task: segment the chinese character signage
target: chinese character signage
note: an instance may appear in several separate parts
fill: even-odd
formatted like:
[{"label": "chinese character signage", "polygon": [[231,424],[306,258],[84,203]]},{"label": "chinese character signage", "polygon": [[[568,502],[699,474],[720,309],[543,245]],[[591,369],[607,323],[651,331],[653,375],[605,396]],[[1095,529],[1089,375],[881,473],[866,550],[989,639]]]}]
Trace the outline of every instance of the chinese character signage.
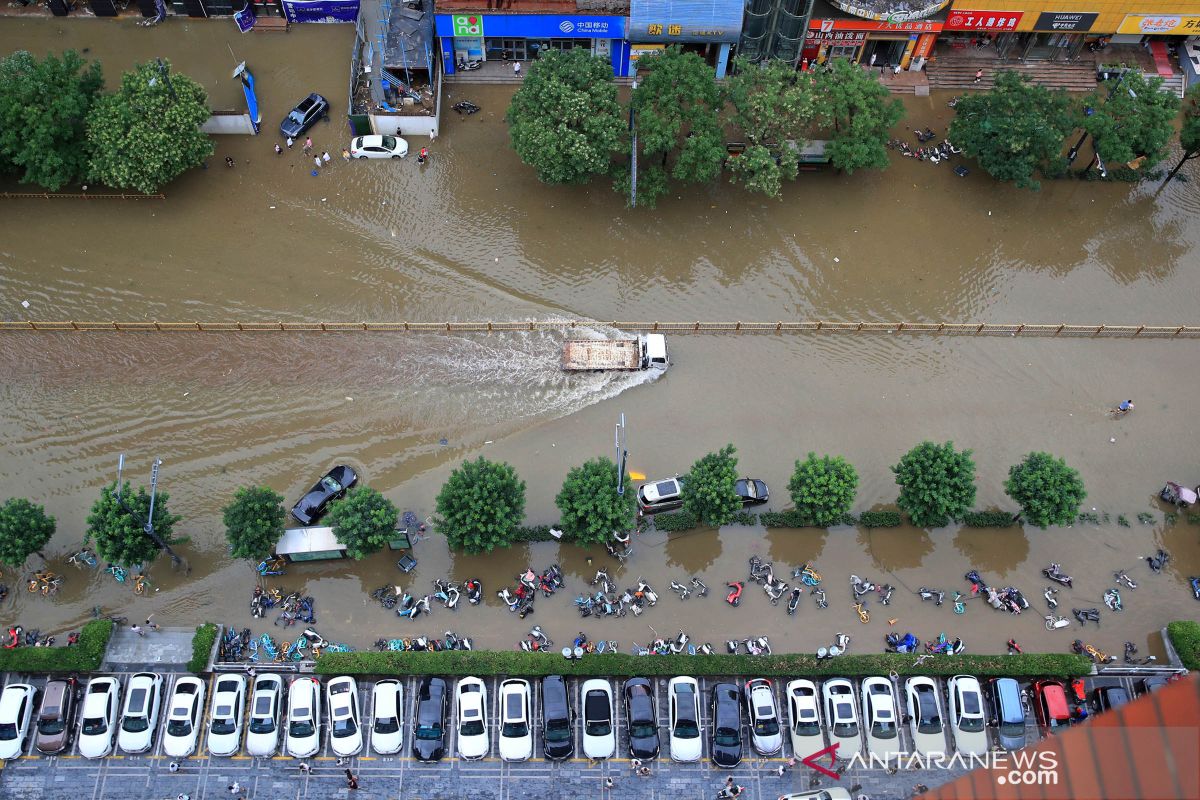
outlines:
[{"label": "chinese character signage", "polygon": [[966,31],[1008,31],[1015,30],[1023,15],[1021,11],[983,11],[961,10],[956,8],[950,12],[944,26],[945,30]]},{"label": "chinese character signage", "polygon": [[307,23],[314,22],[321,23],[356,22],[359,9],[359,0],[281,0],[283,12],[289,23]]},{"label": "chinese character signage", "polygon": [[1034,25],[1033,30],[1040,31],[1058,31],[1081,32],[1089,31],[1100,14],[1097,13],[1059,12],[1045,12],[1040,14]]},{"label": "chinese character signage", "polygon": [[743,16],[744,0],[631,0],[629,31],[629,39],[633,42],[736,42],[740,35]]},{"label": "chinese character signage", "polygon": [[1186,36],[1200,34],[1200,16],[1163,15],[1159,14],[1127,14],[1118,29],[1118,33],[1127,34],[1168,34]]},{"label": "chinese character signage", "polygon": [[831,44],[837,46],[857,46],[865,43],[867,36],[867,31],[823,31],[816,29],[810,29],[806,36],[806,44],[810,46],[825,44]]},{"label": "chinese character signage", "polygon": [[613,39],[625,39],[625,18],[618,16],[570,16],[547,14],[468,14],[436,15],[435,20],[437,36],[446,37],[477,38],[481,37]]},{"label": "chinese character signage", "polygon": [[927,33],[940,32],[943,28],[943,22],[932,20],[913,20],[900,22],[878,21],[871,21],[859,19],[812,19],[810,23],[810,28],[827,33],[834,31],[870,31],[916,33]]},{"label": "chinese character signage", "polygon": [[893,8],[886,10],[880,10],[874,3],[863,6],[855,5],[854,0],[828,0],[831,4],[842,11],[860,18],[877,21],[895,23],[923,19],[933,16],[948,5],[951,0],[918,0],[907,5],[899,2],[895,3]]}]

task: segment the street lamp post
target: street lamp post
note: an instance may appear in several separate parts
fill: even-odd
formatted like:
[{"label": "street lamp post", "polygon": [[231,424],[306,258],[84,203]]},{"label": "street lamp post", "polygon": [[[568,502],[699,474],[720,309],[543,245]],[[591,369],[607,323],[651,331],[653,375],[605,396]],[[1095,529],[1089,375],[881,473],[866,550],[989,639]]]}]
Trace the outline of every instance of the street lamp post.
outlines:
[{"label": "street lamp post", "polygon": [[125,503],[121,495],[123,487],[122,478],[125,457],[123,453],[119,455],[116,489],[113,495],[121,509],[142,523],[143,530],[155,543],[159,547],[169,555],[174,565],[178,566],[182,560],[171,548],[168,543],[155,532],[153,524],[153,514],[155,502],[159,470],[162,463],[161,459],[155,458],[152,465],[149,516],[143,520],[138,513]]}]

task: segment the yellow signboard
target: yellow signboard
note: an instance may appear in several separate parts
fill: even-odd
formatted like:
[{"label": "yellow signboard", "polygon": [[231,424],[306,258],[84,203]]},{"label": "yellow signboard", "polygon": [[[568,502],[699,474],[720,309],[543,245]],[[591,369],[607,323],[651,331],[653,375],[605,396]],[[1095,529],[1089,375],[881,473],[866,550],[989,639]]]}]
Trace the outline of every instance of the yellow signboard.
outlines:
[{"label": "yellow signboard", "polygon": [[1144,35],[1161,34],[1186,36],[1200,34],[1200,16],[1196,16],[1161,14],[1128,14],[1121,23],[1117,32],[1121,34],[1140,34]]}]

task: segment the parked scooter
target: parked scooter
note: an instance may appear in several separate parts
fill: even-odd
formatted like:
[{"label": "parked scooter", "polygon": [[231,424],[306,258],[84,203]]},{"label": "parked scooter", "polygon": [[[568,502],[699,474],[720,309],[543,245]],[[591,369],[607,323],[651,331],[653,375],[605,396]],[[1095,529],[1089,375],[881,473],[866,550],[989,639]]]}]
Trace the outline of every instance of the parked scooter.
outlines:
[{"label": "parked scooter", "polygon": [[726,602],[735,607],[740,604],[740,598],[745,586],[742,582],[730,582],[726,584],[730,591],[727,593]]},{"label": "parked scooter", "polygon": [[696,588],[697,597],[706,597],[709,592],[709,588],[700,578],[692,576],[690,580],[691,585]]},{"label": "parked scooter", "polygon": [[1138,649],[1132,642],[1126,641],[1124,644],[1124,662],[1128,664],[1141,665],[1149,664],[1157,661],[1156,657],[1152,655],[1142,658],[1134,658],[1138,652]]},{"label": "parked scooter", "polygon": [[1104,593],[1103,598],[1106,605],[1111,610],[1115,612],[1119,612],[1123,611],[1123,604],[1119,589],[1113,588]]},{"label": "parked scooter", "polygon": [[470,115],[475,113],[481,110],[481,107],[473,103],[474,102],[464,100],[453,104],[452,108],[461,115],[463,114]]},{"label": "parked scooter", "polygon": [[1163,569],[1170,559],[1170,555],[1164,550],[1160,548],[1155,555],[1145,557],[1152,571],[1156,573],[1161,573]]},{"label": "parked scooter", "polygon": [[795,615],[803,590],[802,588],[798,587],[792,590],[787,607],[787,612],[789,616]]},{"label": "parked scooter", "polygon": [[482,65],[482,60],[470,60],[460,59],[455,67],[459,71],[472,71],[480,69]]},{"label": "parked scooter", "polygon": [[1041,569],[1045,577],[1064,586],[1072,587],[1072,577],[1062,572],[1060,564],[1052,562],[1049,567]]},{"label": "parked scooter", "polygon": [[938,589],[933,589],[922,586],[918,589],[918,593],[922,601],[931,600],[935,600],[935,605],[938,606],[942,605],[944,601],[945,591]]},{"label": "parked scooter", "polygon": [[1072,609],[1072,613],[1082,626],[1086,626],[1087,621],[1095,622],[1099,627],[1100,621],[1100,613],[1098,609],[1094,608],[1089,608],[1085,609]]}]

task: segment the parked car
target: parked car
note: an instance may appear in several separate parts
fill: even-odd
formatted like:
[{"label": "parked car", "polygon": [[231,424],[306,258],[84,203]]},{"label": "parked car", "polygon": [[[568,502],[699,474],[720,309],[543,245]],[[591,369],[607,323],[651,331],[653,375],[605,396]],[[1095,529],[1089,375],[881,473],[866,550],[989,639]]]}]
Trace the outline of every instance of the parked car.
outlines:
[{"label": "parked car", "polygon": [[298,103],[281,122],[280,129],[281,134],[285,137],[297,138],[301,135],[320,119],[327,115],[330,107],[328,101],[320,94],[312,93]]},{"label": "parked car", "polygon": [[692,677],[679,676],[671,679],[668,684],[669,714],[669,747],[671,759],[678,762],[698,762],[702,757],[701,722],[699,687],[697,681]]},{"label": "parked car", "polygon": [[987,720],[983,705],[982,691],[978,679],[968,675],[956,675],[948,682],[948,713],[950,728],[956,750],[963,755],[982,755],[988,751],[988,740],[986,728]]},{"label": "parked car", "polygon": [[574,754],[573,741],[574,712],[571,705],[570,696],[564,678],[556,674],[542,678],[542,737],[544,756],[550,760],[561,760],[570,758]]},{"label": "parked car", "polygon": [[106,756],[112,751],[116,729],[121,688],[118,680],[110,677],[98,677],[90,680],[84,695],[78,741],[79,754],[86,758],[98,758]]},{"label": "parked car", "polygon": [[166,727],[163,736],[163,751],[166,756],[173,758],[183,758],[191,755],[197,749],[200,730],[202,726],[206,690],[205,683],[199,678],[187,676],[176,679],[168,706]]},{"label": "parked car", "polygon": [[834,678],[825,681],[822,688],[825,719],[829,729],[830,745],[837,745],[836,758],[847,760],[862,749],[862,736],[856,710],[855,693],[851,682],[844,678]]},{"label": "parked car", "polygon": [[242,674],[227,674],[218,676],[213,693],[208,738],[208,751],[213,756],[232,756],[237,752],[240,746],[245,706],[246,680]]},{"label": "parked car", "polygon": [[589,679],[582,684],[581,691],[583,714],[582,748],[585,756],[590,759],[609,758],[615,754],[616,741],[614,732],[613,693],[610,685],[606,679]]},{"label": "parked car", "polygon": [[487,714],[487,690],[482,680],[475,677],[466,677],[459,680],[456,689],[456,708],[458,749],[462,758],[470,760],[480,759],[486,756],[490,749]]},{"label": "parked car", "polygon": [[348,149],[352,157],[356,159],[375,158],[388,158],[397,159],[406,157],[409,151],[409,146],[406,140],[400,137],[388,135],[369,135],[353,138]]},{"label": "parked car", "polygon": [[1021,699],[1020,687],[1016,680],[1011,678],[996,678],[988,681],[988,689],[998,724],[998,737],[1001,747],[1007,750],[1018,750],[1026,745],[1025,724],[1026,719]]},{"label": "parked car", "polygon": [[127,753],[134,754],[146,752],[152,747],[154,736],[158,727],[162,688],[162,677],[153,673],[137,673],[130,678],[127,687],[120,727],[117,737],[118,747]]},{"label": "parked car", "polygon": [[628,729],[630,757],[645,761],[657,758],[660,748],[657,731],[657,716],[653,686],[647,678],[636,677],[628,679],[625,683],[623,691]]},{"label": "parked car", "polygon": [[1117,686],[1107,686],[1096,689],[1096,695],[1101,711],[1106,711],[1115,709],[1127,704],[1130,700],[1128,693],[1124,688]]},{"label": "parked car", "polygon": [[514,678],[501,681],[499,688],[499,700],[500,726],[498,746],[499,754],[502,760],[513,762],[527,761],[533,755],[533,743],[530,708],[530,686],[527,680]]},{"label": "parked car", "polygon": [[718,767],[730,769],[735,768],[741,761],[742,750],[739,694],[736,685],[729,683],[718,683],[713,687],[711,699],[710,716],[712,728],[712,737],[710,753],[711,762]]},{"label": "parked car", "polygon": [[815,682],[805,679],[797,679],[790,682],[784,687],[788,704],[790,725],[789,732],[794,756],[798,759],[804,759],[821,750],[825,746],[819,711],[818,692]]},{"label": "parked car", "polygon": [[883,677],[867,677],[862,684],[862,695],[863,709],[862,720],[866,737],[868,753],[881,760],[892,759],[899,755],[902,749],[898,731],[898,720],[890,681]]},{"label": "parked car", "polygon": [[946,753],[947,749],[943,718],[938,697],[938,688],[933,679],[924,676],[910,677],[905,684],[906,707],[910,732],[916,752],[926,756]]},{"label": "parked car", "polygon": [[828,787],[830,788],[803,792],[786,794],[779,797],[778,800],[851,800],[851,794],[847,789],[835,786]]},{"label": "parked car", "polygon": [[280,718],[282,709],[283,681],[279,675],[271,673],[255,676],[251,692],[250,709],[250,717],[245,740],[247,754],[257,757],[268,757],[274,755],[279,745]]},{"label": "parked car", "polygon": [[17,759],[22,755],[25,739],[29,731],[36,701],[36,691],[32,685],[23,683],[15,683],[5,686],[0,696],[0,759],[7,760]]},{"label": "parked car", "polygon": [[381,755],[395,754],[401,750],[403,744],[402,733],[403,688],[399,680],[386,679],[376,682],[372,695],[372,706],[373,724],[371,738],[371,745],[375,752]]},{"label": "parked car", "polygon": [[414,757],[423,762],[439,761],[444,756],[445,744],[445,711],[447,687],[445,681],[439,677],[426,676],[418,688],[414,717],[414,731],[412,749]]},{"label": "parked car", "polygon": [[333,678],[326,685],[327,706],[329,715],[329,743],[334,755],[340,757],[348,757],[359,754],[363,743],[362,736],[357,682],[354,678],[347,676]]},{"label": "parked car", "polygon": [[357,483],[358,476],[350,466],[339,465],[334,467],[309,490],[291,509],[291,515],[304,525],[310,525],[325,513],[329,504],[334,500],[344,497],[347,491]]},{"label": "parked car", "polygon": [[773,755],[781,750],[783,742],[778,710],[773,691],[773,684],[767,679],[760,678],[747,681],[743,689],[743,696],[750,724],[751,744],[760,755]]},{"label": "parked car", "polygon": [[1045,730],[1047,734],[1057,732],[1068,725],[1070,721],[1070,713],[1065,688],[1061,682],[1053,680],[1040,680],[1033,683],[1035,717]]},{"label": "parked car", "polygon": [[750,478],[740,478],[735,483],[735,491],[744,506],[761,505],[769,502],[769,490],[766,483],[760,479]]},{"label": "parked car", "polygon": [[674,510],[682,507],[682,481],[677,477],[648,483],[641,485],[638,490],[637,497],[640,510],[646,514],[652,514],[664,511]]},{"label": "parked car", "polygon": [[320,745],[320,683],[315,677],[294,678],[288,688],[288,726],[285,741],[286,754],[296,758],[306,758],[316,754]]},{"label": "parked car", "polygon": [[1161,676],[1152,676],[1141,680],[1142,693],[1150,693],[1158,691],[1166,687],[1170,683],[1167,679]]},{"label": "parked car", "polygon": [[56,754],[65,751],[69,745],[77,708],[77,700],[74,682],[63,679],[52,679],[44,686],[36,724],[35,747],[43,754]]}]

